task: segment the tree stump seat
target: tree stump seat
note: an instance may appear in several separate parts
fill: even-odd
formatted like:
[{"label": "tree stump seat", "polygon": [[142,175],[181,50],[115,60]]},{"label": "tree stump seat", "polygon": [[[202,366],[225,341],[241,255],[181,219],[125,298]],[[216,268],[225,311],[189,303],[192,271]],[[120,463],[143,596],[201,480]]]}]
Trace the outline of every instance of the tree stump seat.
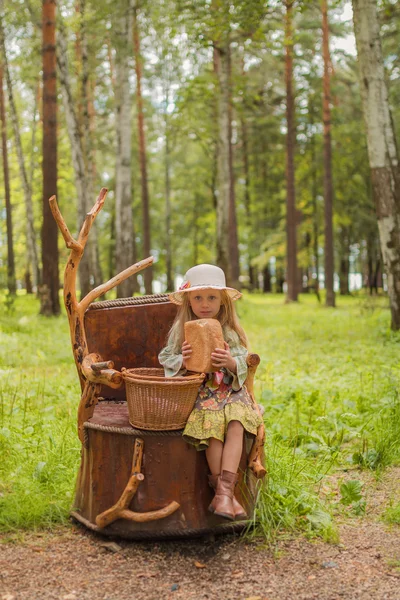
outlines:
[{"label": "tree stump seat", "polygon": [[[182,431],[149,431],[134,429],[129,422],[127,404],[122,401],[100,401],[97,405],[92,418],[84,424],[85,432],[81,463],[76,489],[75,503],[71,516],[87,527],[104,535],[117,536],[129,539],[149,539],[186,537],[240,530],[246,526],[246,522],[232,522],[208,512],[208,506],[214,494],[208,484],[208,468],[204,452],[200,452],[182,439]],[[131,475],[131,464],[136,439],[144,440],[142,471],[144,476],[129,506],[130,510],[140,513],[159,510],[176,501],[180,506],[172,514],[154,521],[139,523],[120,518],[102,529],[96,523],[96,518],[118,502]],[[236,489],[237,497],[251,516],[253,512],[256,481],[250,471],[246,473],[248,446],[242,454],[239,484]]]},{"label": "tree stump seat", "polygon": [[[93,302],[132,275],[150,266],[154,262],[151,256],[129,267],[105,283],[95,288],[78,301],[76,294],[76,277],[91,227],[104,202],[107,191],[103,187],[93,208],[87,214],[77,239],[72,238],[54,197],[50,199],[51,210],[70,252],[64,275],[64,300],[70,328],[71,344],[82,392],[78,410],[78,435],[82,444],[80,469],[78,473],[72,517],[91,529],[103,534],[135,539],[190,536],[244,528],[245,523],[232,523],[207,511],[213,493],[208,484],[208,468],[205,455],[184,441],[180,431],[146,431],[132,428],[129,421],[121,367],[158,367],[158,354],[167,341],[167,336],[178,309],[165,294],[98,302]],[[244,446],[240,466],[240,477],[237,493],[239,501],[246,507],[249,517],[253,514],[257,478],[265,476],[263,461],[264,428],[261,424],[251,448]],[[254,373],[259,361],[258,355],[248,355],[249,373],[247,386],[254,403],[253,386]]]}]

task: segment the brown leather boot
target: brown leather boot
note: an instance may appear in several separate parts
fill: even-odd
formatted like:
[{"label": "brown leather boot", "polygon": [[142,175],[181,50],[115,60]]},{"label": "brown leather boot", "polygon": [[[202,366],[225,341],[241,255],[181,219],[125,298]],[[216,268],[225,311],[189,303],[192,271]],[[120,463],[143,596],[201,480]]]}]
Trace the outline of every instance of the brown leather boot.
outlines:
[{"label": "brown leather boot", "polygon": [[[244,509],[233,494],[232,502],[233,506],[233,510],[235,519],[247,519],[247,514]],[[208,477],[210,487],[215,491],[217,487],[217,483],[219,475],[214,475],[210,474]],[[213,500],[210,504],[208,508],[209,512],[214,512]]]},{"label": "brown leather boot", "polygon": [[211,504],[211,509],[216,515],[224,517],[233,521],[235,517],[233,509],[233,502],[234,488],[237,481],[238,475],[224,470],[217,480],[216,494]]}]

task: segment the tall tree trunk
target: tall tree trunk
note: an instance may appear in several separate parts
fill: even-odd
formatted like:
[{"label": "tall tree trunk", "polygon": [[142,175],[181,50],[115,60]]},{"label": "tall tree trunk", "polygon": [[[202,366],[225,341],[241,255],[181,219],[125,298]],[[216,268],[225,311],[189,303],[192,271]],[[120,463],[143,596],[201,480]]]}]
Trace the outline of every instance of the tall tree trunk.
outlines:
[{"label": "tall tree trunk", "polygon": [[[248,136],[247,125],[245,115],[245,110],[244,101],[243,99],[242,113],[240,121],[241,126],[242,146],[243,171],[244,179],[244,200],[246,215],[247,243],[248,264],[249,288],[250,290],[254,289],[254,269],[251,264],[253,253],[251,246],[252,242],[251,229],[252,224],[251,219],[251,208],[250,185],[250,173],[248,147]],[[244,57],[242,57],[242,77],[244,81],[244,100],[246,97],[246,73],[244,69]]]},{"label": "tall tree trunk", "polygon": [[[77,219],[77,231],[79,231],[87,213],[90,209],[93,203],[93,199],[87,180],[82,137],[75,108],[76,104],[72,94],[69,72],[67,42],[63,25],[61,19],[59,19],[58,38],[58,47],[57,60],[68,134],[71,146],[72,161],[75,178],[75,184],[78,202]],[[91,278],[91,270],[90,259],[92,255],[92,247],[95,242],[94,237],[89,237],[88,242],[88,252],[84,254],[79,266],[79,277],[81,296],[82,298],[92,289]]]},{"label": "tall tree trunk", "polygon": [[324,146],[324,222],[325,240],[324,247],[325,271],[326,306],[335,307],[334,278],[334,254],[333,231],[333,195],[332,172],[331,128],[331,116],[330,67],[329,36],[328,23],[327,0],[322,0],[322,25],[324,73],[323,78],[323,112]]},{"label": "tall tree trunk", "polygon": [[174,287],[174,281],[172,271],[172,255],[171,232],[171,204],[170,197],[171,193],[170,174],[171,165],[170,150],[170,141],[169,122],[167,110],[169,101],[168,100],[168,94],[166,94],[165,130],[165,202],[166,224],[166,235],[165,240],[166,262],[167,291],[173,291]]},{"label": "tall tree trunk", "polygon": [[386,273],[391,312],[391,328],[397,331],[400,327],[400,217],[399,213],[400,199],[400,179],[398,155],[388,99],[385,77],[376,0],[352,0],[356,41],[360,72],[360,83],[364,117],[366,125],[368,150],[374,197],[376,208],[382,256]]},{"label": "tall tree trunk", "polygon": [[310,146],[311,146],[311,189],[312,211],[312,229],[313,233],[312,237],[314,264],[316,278],[315,279],[314,290],[319,301],[320,298],[319,293],[319,246],[318,242],[319,238],[319,225],[317,195],[318,191],[317,182],[317,161],[316,144],[314,130],[314,124],[315,108],[313,98],[312,96],[310,99],[308,111],[312,134]]},{"label": "tall tree trunk", "polygon": [[218,115],[217,120],[218,142],[217,171],[217,264],[224,270],[228,284],[233,287],[239,288],[237,258],[237,248],[233,251],[233,244],[237,245],[236,217],[233,188],[232,174],[231,125],[230,68],[230,48],[229,37],[225,40],[214,44],[214,67],[217,78],[217,93]]},{"label": "tall tree trunk", "polygon": [[350,265],[349,260],[349,256],[348,252],[343,254],[340,258],[340,271],[339,275],[340,283],[340,296],[347,296],[350,294],[349,281]]},{"label": "tall tree trunk", "polygon": [[[118,45],[116,55],[116,70],[117,138],[116,182],[115,205],[116,243],[116,270],[120,272],[135,262],[134,249],[134,235],[132,205],[132,178],[131,174],[132,148],[131,140],[132,134],[132,102],[129,81],[130,70],[129,65],[129,58],[131,51],[132,12],[129,5],[128,0],[123,0],[121,4],[122,13],[119,19],[117,34],[118,38]],[[117,297],[131,297],[135,291],[136,287],[132,277],[130,277],[117,287]]]},{"label": "tall tree trunk", "polygon": [[[139,151],[141,178],[142,211],[143,217],[143,253],[145,258],[151,255],[150,217],[149,208],[149,200],[147,170],[146,145],[145,140],[143,102],[141,89],[142,69],[142,57],[140,51],[140,38],[137,15],[137,0],[132,0],[133,16],[133,40],[135,60],[136,81],[137,85],[136,92],[138,125]],[[144,281],[146,294],[152,294],[152,282],[153,272],[151,266],[144,271]]]},{"label": "tall tree trunk", "polygon": [[42,245],[42,261],[43,267],[41,293],[41,314],[48,316],[60,314],[59,290],[58,251],[57,235],[58,229],[50,209],[49,198],[57,193],[57,99],[56,76],[56,5],[55,0],[43,0],[42,9],[43,44],[42,54],[43,58],[43,161],[42,165],[43,181],[43,220],[41,233]]},{"label": "tall tree trunk", "polygon": [[229,129],[228,133],[229,155],[229,175],[230,187],[229,210],[229,247],[230,245],[231,285],[238,290],[241,286],[239,278],[240,274],[239,259],[238,231],[237,226],[235,190],[235,183],[233,163],[232,125],[231,73],[231,51],[229,43],[227,49],[228,71],[228,78],[229,110],[228,121]]},{"label": "tall tree trunk", "polygon": [[287,210],[286,222],[287,244],[287,301],[297,301],[298,297],[297,278],[298,273],[297,262],[297,226],[295,188],[295,178],[294,155],[296,137],[295,126],[295,113],[293,87],[293,35],[292,18],[293,0],[288,0],[286,4],[285,41],[286,103],[286,113],[287,127],[286,150]]},{"label": "tall tree trunk", "polygon": [[[78,7],[78,11],[80,14],[80,27],[79,31],[81,54],[81,86],[80,101],[82,109],[82,141],[85,166],[86,192],[86,199],[88,203],[87,211],[89,210],[93,201],[94,177],[95,168],[94,164],[93,145],[92,127],[90,109],[90,73],[88,61],[88,51],[86,25],[86,0],[79,0]],[[89,254],[89,264],[91,280],[91,287],[96,287],[102,283],[102,276],[99,258],[98,247],[98,231],[95,221],[92,226],[91,237],[91,243],[88,248]]]},{"label": "tall tree trunk", "polygon": [[7,84],[9,105],[15,140],[17,156],[24,195],[26,218],[27,262],[32,271],[33,279],[33,284],[36,288],[40,280],[40,276],[36,237],[36,232],[34,227],[33,206],[31,189],[26,170],[22,147],[17,111],[14,99],[13,88],[11,77],[9,70],[5,41],[2,12],[3,12],[3,0],[0,4],[1,17],[0,26],[0,39],[3,62],[4,73]]},{"label": "tall tree trunk", "polygon": [[16,290],[15,261],[14,256],[12,217],[12,210],[10,192],[9,170],[8,163],[7,136],[7,130],[4,93],[3,76],[3,63],[0,66],[0,112],[2,136],[2,153],[3,163],[4,185],[5,198],[6,218],[7,242],[7,284],[8,290],[11,295],[16,295]]}]

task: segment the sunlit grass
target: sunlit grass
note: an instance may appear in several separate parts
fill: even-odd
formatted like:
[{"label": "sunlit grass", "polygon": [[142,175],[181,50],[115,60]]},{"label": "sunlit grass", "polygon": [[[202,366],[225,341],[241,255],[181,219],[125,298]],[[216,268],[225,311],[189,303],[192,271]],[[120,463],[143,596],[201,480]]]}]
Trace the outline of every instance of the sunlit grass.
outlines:
[{"label": "sunlit grass", "polygon": [[[238,305],[239,314],[250,341],[251,349],[261,356],[256,385],[257,397],[264,406],[267,432],[267,460],[269,475],[260,495],[257,511],[259,529],[266,538],[271,538],[277,529],[300,530],[332,537],[331,507],[322,504],[318,497],[318,487],[324,474],[335,465],[380,469],[399,460],[400,408],[398,392],[400,374],[398,362],[400,335],[389,330],[389,314],[386,298],[338,298],[337,309],[327,309],[317,303],[315,296],[302,296],[299,304],[285,305],[283,296],[245,295]],[[0,531],[46,526],[66,521],[72,501],[74,483],[79,461],[80,444],[76,435],[76,416],[80,390],[70,345],[68,323],[64,313],[58,318],[45,318],[38,315],[40,303],[33,297],[19,296],[9,310],[1,310],[0,319]],[[0,297],[0,306],[4,306],[4,297]]]}]

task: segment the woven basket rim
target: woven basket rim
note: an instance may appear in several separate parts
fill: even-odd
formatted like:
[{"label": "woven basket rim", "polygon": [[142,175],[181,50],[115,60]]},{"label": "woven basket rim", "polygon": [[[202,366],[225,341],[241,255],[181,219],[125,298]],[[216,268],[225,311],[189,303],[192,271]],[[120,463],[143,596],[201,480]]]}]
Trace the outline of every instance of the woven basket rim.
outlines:
[{"label": "woven basket rim", "polygon": [[170,378],[163,380],[161,378],[157,379],[143,378],[139,378],[124,376],[125,382],[138,384],[140,385],[147,386],[151,385],[156,386],[169,387],[174,386],[181,387],[185,386],[190,387],[196,386],[199,387],[204,378],[204,374],[203,376],[198,378],[187,380],[182,381],[176,378]]},{"label": "woven basket rim", "polygon": [[[121,372],[122,376],[126,381],[132,380],[137,381],[139,380],[148,382],[152,381],[157,384],[164,383],[172,384],[171,383],[179,384],[177,383],[186,383],[190,384],[196,382],[202,381],[205,377],[205,373],[194,373],[190,375],[184,376],[175,376],[171,377],[161,376],[150,374],[131,373],[137,369],[135,368],[127,369],[122,367]],[[162,369],[157,368],[153,368],[153,369],[155,371],[162,371]],[[139,370],[147,368],[143,368],[136,368]],[[151,371],[152,367],[147,369]]]}]

